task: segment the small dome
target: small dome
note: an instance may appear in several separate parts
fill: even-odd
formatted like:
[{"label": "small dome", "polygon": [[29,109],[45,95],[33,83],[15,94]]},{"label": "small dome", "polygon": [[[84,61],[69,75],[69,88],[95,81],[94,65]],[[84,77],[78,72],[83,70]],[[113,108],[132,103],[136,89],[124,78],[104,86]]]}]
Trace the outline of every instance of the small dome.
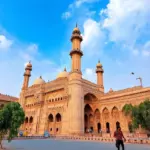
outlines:
[{"label": "small dome", "polygon": [[102,63],[101,65],[100,61],[98,61],[97,66],[98,67],[102,67]]},{"label": "small dome", "polygon": [[30,61],[26,64],[26,67],[32,67],[32,65]]},{"label": "small dome", "polygon": [[76,33],[80,34],[80,31],[76,23],[76,26],[73,30],[73,34]]},{"label": "small dome", "polygon": [[109,92],[113,92],[113,90],[114,89],[110,88]]},{"label": "small dome", "polygon": [[33,84],[34,85],[40,84],[44,84],[45,82],[42,78],[41,76],[35,80]]},{"label": "small dome", "polygon": [[57,76],[57,78],[64,78],[69,76],[69,74],[66,70],[66,68],[64,68],[64,71],[59,73]]},{"label": "small dome", "polygon": [[74,31],[78,31],[79,32],[80,31],[78,27],[76,27],[72,30]]}]

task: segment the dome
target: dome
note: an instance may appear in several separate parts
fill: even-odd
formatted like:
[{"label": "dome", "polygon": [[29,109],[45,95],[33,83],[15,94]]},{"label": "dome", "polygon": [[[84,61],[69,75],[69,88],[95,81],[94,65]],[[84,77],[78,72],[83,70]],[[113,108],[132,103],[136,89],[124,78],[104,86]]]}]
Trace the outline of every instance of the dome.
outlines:
[{"label": "dome", "polygon": [[98,67],[102,67],[102,63],[101,65],[100,61],[98,61],[97,66]]},{"label": "dome", "polygon": [[41,76],[35,80],[33,84],[34,85],[40,84],[44,84],[45,82],[42,78]]},{"label": "dome", "polygon": [[73,34],[76,33],[80,34],[80,31],[76,23],[76,26],[73,30]]},{"label": "dome", "polygon": [[113,90],[114,89],[110,88],[109,92],[113,92]]},{"label": "dome", "polygon": [[81,31],[77,28],[79,27],[76,27],[72,30],[75,31],[79,31],[77,32]]},{"label": "dome", "polygon": [[26,64],[26,67],[32,67],[32,65],[30,61]]},{"label": "dome", "polygon": [[64,78],[69,76],[69,74],[66,70],[66,67],[63,72],[60,72],[57,76],[57,78]]}]

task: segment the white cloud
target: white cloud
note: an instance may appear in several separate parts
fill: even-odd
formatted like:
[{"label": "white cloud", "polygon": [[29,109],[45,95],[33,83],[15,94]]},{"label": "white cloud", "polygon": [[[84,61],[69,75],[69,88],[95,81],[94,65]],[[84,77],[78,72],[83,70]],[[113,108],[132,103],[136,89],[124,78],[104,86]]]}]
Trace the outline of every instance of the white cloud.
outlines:
[{"label": "white cloud", "polygon": [[150,1],[148,0],[110,0],[110,1],[105,10],[101,10],[100,14],[105,16],[103,27],[109,31],[109,34],[110,40],[117,42],[121,41],[129,43],[134,43],[150,24]]},{"label": "white cloud", "polygon": [[90,11],[85,14],[90,18],[93,17],[96,13],[96,11]]},{"label": "white cloud", "polygon": [[64,12],[62,15],[62,19],[66,19],[66,20],[70,18],[71,16],[71,12],[67,11],[68,12]]},{"label": "white cloud", "polygon": [[[8,36],[4,35],[2,39],[5,41],[1,47],[3,46],[3,50],[5,48],[6,53],[1,53],[0,58],[0,68],[3,70],[0,75],[0,89],[1,93],[8,94],[15,96],[19,96],[19,92],[20,92],[23,81],[23,75],[25,66],[24,66],[30,59],[33,67],[32,73],[31,71],[30,86],[36,78],[38,76],[42,75],[44,80],[49,81],[47,80],[55,79],[53,78],[57,75],[58,71],[57,71],[59,67],[56,63],[49,59],[43,58],[40,54],[40,52],[37,44],[34,43],[30,44],[25,44],[21,42],[14,38],[9,39],[9,41],[13,41],[13,43],[11,45],[10,43],[6,37]],[[9,52],[8,50],[9,48]]]},{"label": "white cloud", "polygon": [[27,47],[27,51],[31,52],[32,53],[37,53],[38,51],[38,45],[36,44],[31,44]]},{"label": "white cloud", "polygon": [[83,38],[84,39],[82,45],[83,50],[85,53],[86,54],[92,56],[90,55],[94,55],[100,53],[102,49],[101,50],[101,46],[104,45],[100,43],[104,42],[105,37],[101,29],[100,23],[97,22],[91,19],[88,19],[84,22],[83,29],[84,27]]},{"label": "white cloud", "polygon": [[139,56],[139,50],[137,49],[133,49],[135,50],[132,50],[133,55],[137,56],[138,54]]},{"label": "white cloud", "polygon": [[75,6],[78,7],[79,7],[85,3],[89,3],[98,2],[100,0],[76,0],[75,2]]},{"label": "white cloud", "polygon": [[84,72],[83,73],[83,78],[93,82],[95,83],[96,81],[96,74],[94,69],[90,68],[86,68]]},{"label": "white cloud", "polygon": [[8,50],[6,49],[10,48],[13,43],[13,41],[9,40],[6,36],[2,35],[0,35],[0,50]]},{"label": "white cloud", "polygon": [[[63,13],[61,17],[63,17],[61,18],[66,20],[73,16],[73,13],[75,9],[78,9],[85,4],[89,4],[94,3],[100,1],[98,0],[75,0],[73,3],[69,4],[68,9],[67,11]],[[95,14],[95,11],[88,11],[90,12],[86,13],[87,16],[91,16]]]},{"label": "white cloud", "polygon": [[144,45],[143,50],[142,52],[143,56],[150,56],[150,41],[149,41]]}]

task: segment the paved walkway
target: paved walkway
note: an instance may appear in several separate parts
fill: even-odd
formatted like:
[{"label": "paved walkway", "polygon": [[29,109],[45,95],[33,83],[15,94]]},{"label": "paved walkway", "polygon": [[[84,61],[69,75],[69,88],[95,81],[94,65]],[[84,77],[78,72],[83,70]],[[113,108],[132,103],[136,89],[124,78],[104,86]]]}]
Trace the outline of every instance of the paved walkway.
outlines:
[{"label": "paved walkway", "polygon": [[[8,143],[5,141],[3,142],[4,146],[8,148],[8,149],[15,150],[116,150],[115,143],[102,143],[98,142],[80,141],[67,141],[44,139],[46,140],[15,140],[10,143]],[[125,147],[126,150],[150,150],[150,145],[142,145],[134,144],[126,144]]]}]

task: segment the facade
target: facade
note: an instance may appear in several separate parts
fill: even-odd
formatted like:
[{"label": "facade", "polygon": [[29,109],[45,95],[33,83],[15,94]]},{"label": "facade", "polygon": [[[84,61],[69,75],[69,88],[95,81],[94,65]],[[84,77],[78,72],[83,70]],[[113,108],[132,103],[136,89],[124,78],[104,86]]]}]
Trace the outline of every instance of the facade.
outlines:
[{"label": "facade", "polygon": [[17,102],[18,100],[18,98],[12,96],[6,95],[0,93],[0,109],[2,109],[4,105],[10,102]]},{"label": "facade", "polygon": [[131,103],[135,105],[143,101],[147,98],[150,98],[150,87],[144,87],[140,86],[117,91],[110,90],[108,93],[104,93],[103,75],[104,71],[101,63],[99,61],[96,66],[97,84],[91,82],[82,78],[81,63],[81,58],[83,54],[80,46],[82,41],[82,37],[78,28],[79,27],[75,27],[72,33],[71,39],[72,45],[72,49],[70,52],[71,60],[71,71],[67,73],[66,69],[58,75],[56,79],[49,82],[45,82],[41,77],[35,80],[32,86],[29,86],[29,79],[31,75],[32,65],[29,61],[25,68],[24,79],[19,101],[23,108],[25,112],[26,116],[25,121],[21,128],[26,131],[30,134],[35,135],[42,135],[46,130],[50,132],[50,134],[67,135],[75,134],[78,135],[82,135],[89,131],[89,128],[93,133],[97,134],[101,131],[105,133],[112,133],[116,130],[116,126],[121,126],[122,130],[128,133],[130,128],[131,120],[129,117],[125,117],[122,111],[123,106],[128,103]]}]

